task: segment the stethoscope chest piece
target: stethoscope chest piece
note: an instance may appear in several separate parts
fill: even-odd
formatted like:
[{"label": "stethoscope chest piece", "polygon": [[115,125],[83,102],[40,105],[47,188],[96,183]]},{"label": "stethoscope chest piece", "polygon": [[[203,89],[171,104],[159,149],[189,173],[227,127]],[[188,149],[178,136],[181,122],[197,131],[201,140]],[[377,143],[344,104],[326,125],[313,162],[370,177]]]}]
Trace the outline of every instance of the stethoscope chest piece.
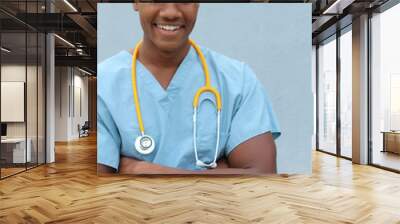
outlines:
[{"label": "stethoscope chest piece", "polygon": [[147,135],[140,135],[142,136],[138,136],[135,141],[135,148],[139,153],[144,154],[149,154],[153,152],[155,147],[155,142],[153,138]]}]

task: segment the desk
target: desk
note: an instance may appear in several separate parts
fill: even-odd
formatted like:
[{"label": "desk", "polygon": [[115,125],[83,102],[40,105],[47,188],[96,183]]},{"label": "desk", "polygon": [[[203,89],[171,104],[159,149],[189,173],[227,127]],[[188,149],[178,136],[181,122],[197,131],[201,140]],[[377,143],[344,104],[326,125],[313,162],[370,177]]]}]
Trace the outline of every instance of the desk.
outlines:
[{"label": "desk", "polygon": [[400,131],[388,131],[384,132],[380,132],[383,133],[383,152],[390,152],[398,154],[400,154]]},{"label": "desk", "polygon": [[31,148],[32,142],[30,138],[27,138],[27,143],[26,152],[25,149],[25,138],[8,138],[4,139],[1,139],[1,144],[2,150],[1,154],[2,158],[6,160],[6,163],[20,163],[31,162]]}]

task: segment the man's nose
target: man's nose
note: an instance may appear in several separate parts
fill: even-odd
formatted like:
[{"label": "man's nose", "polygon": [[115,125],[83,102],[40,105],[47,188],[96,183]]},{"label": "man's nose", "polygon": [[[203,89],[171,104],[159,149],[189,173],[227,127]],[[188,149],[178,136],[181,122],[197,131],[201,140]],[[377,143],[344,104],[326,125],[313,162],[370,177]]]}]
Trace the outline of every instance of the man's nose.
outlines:
[{"label": "man's nose", "polygon": [[181,17],[182,15],[179,9],[179,7],[177,3],[164,3],[161,8],[159,16],[167,20],[175,20]]}]

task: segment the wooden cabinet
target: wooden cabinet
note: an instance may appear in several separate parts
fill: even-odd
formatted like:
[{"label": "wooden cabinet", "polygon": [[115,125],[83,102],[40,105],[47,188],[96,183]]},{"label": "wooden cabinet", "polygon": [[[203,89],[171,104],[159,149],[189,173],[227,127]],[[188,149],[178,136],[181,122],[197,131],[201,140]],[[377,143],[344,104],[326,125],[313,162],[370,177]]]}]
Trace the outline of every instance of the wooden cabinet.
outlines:
[{"label": "wooden cabinet", "polygon": [[390,152],[398,154],[400,154],[400,132],[382,132],[383,134],[383,152]]}]

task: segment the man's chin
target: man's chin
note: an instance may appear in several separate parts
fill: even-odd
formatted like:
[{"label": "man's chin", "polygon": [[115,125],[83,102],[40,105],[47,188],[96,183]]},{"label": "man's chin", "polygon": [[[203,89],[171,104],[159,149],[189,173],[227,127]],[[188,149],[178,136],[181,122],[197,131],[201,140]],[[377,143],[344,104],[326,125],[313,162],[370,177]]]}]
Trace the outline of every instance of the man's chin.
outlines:
[{"label": "man's chin", "polygon": [[186,46],[187,41],[178,41],[180,42],[174,41],[159,41],[156,45],[161,51],[166,52],[175,52],[180,50]]}]

